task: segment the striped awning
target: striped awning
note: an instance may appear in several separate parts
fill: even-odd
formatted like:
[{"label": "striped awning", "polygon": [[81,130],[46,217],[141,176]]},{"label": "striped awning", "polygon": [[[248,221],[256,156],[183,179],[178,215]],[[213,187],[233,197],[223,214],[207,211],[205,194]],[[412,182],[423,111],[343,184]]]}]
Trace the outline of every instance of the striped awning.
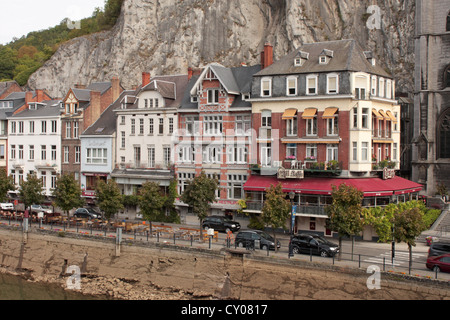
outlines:
[{"label": "striped awning", "polygon": [[303,113],[302,118],[305,119],[312,119],[316,116],[317,112],[317,109],[313,108],[310,108],[306,109]]},{"label": "striped awning", "polygon": [[384,119],[385,120],[389,120],[387,121],[391,120],[386,114],[383,110],[382,110],[377,111],[381,114]]},{"label": "striped awning", "polygon": [[392,113],[391,111],[387,111],[386,113],[387,115],[393,123],[397,123],[398,122],[396,118]]},{"label": "striped awning", "polygon": [[384,118],[374,107],[372,110],[373,115],[378,119],[381,120]]},{"label": "striped awning", "polygon": [[330,107],[326,109],[325,110],[325,111],[322,117],[323,119],[327,119],[334,118],[334,116],[338,110],[338,108],[336,107]]},{"label": "striped awning", "polygon": [[293,119],[296,115],[297,113],[297,109],[289,109],[285,111],[282,117],[282,120],[289,120]]}]

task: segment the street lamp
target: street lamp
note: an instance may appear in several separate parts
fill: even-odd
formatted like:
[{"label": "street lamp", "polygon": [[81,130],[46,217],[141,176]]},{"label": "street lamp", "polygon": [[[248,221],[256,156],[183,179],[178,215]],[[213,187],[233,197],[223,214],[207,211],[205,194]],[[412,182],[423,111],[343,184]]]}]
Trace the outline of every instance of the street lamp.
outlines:
[{"label": "street lamp", "polygon": [[293,257],[294,256],[292,248],[292,243],[291,245],[293,235],[294,223],[294,219],[295,215],[294,214],[295,208],[293,204],[293,200],[294,200],[296,193],[291,191],[289,194],[289,196],[291,203],[291,211],[290,232],[290,236],[291,240],[289,244],[289,257]]}]

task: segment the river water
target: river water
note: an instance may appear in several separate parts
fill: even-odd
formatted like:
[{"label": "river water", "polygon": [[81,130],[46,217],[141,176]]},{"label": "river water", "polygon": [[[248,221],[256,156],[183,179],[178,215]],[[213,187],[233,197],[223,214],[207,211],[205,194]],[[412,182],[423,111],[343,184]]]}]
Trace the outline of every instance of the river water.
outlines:
[{"label": "river water", "polygon": [[64,289],[54,284],[45,284],[28,282],[20,277],[4,274],[0,274],[0,300],[105,300],[107,298],[86,296],[76,292]]}]

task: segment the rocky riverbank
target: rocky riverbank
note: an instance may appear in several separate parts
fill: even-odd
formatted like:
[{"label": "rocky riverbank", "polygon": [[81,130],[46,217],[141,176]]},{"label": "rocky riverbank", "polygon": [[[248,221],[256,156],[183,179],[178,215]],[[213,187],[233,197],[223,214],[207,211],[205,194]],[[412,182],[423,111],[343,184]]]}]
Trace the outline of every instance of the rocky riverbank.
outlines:
[{"label": "rocky riverbank", "polygon": [[22,275],[31,281],[57,284],[68,290],[68,282],[73,275],[66,272],[70,266],[78,267],[81,274],[78,291],[87,295],[100,295],[110,299],[137,300],[200,300],[223,299],[248,300],[327,300],[331,299],[348,300],[397,300],[450,299],[449,285],[427,281],[423,282],[399,280],[382,276],[381,290],[369,290],[367,284],[368,274],[361,270],[346,268],[337,268],[327,265],[282,261],[217,252],[165,247],[146,247],[127,244],[122,246],[120,256],[116,255],[115,247],[112,242],[55,236],[36,233],[29,234],[27,244],[23,244],[21,232],[0,229],[0,267],[3,272]]}]

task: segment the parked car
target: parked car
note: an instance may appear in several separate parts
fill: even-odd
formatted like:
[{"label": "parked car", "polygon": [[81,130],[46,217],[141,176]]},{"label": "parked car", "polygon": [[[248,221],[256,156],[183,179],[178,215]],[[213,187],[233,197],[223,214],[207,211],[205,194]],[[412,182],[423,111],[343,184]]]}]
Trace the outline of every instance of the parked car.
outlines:
[{"label": "parked car", "polygon": [[241,227],[239,223],[231,220],[229,218],[222,216],[211,216],[206,218],[205,218],[202,224],[203,229],[207,230],[211,228],[218,231],[226,232],[228,233],[229,231],[234,232],[239,231]]},{"label": "parked car", "polygon": [[0,205],[0,209],[2,210],[13,211],[14,209],[14,205],[11,203],[1,203]]},{"label": "parked car", "polygon": [[[259,249],[265,250],[269,249],[270,250],[275,250],[275,239],[264,231],[254,230],[244,230],[239,232],[236,236],[235,240],[236,246],[241,248],[246,247],[255,247],[255,241],[259,241]],[[280,242],[277,239],[277,248],[280,248],[281,246]]]},{"label": "parked car", "polygon": [[95,211],[94,209],[90,208],[79,208],[74,212],[73,216],[79,218],[90,219],[99,219],[101,218],[101,214]]},{"label": "parked car", "polygon": [[31,205],[31,214],[36,213],[43,212],[45,214],[49,214],[53,212],[53,211],[50,207],[38,205]]},{"label": "parked car", "polygon": [[339,252],[339,246],[336,244],[316,234],[299,234],[292,237],[290,241],[294,254],[299,254],[301,253],[319,255],[323,257],[333,256]]},{"label": "parked car", "polygon": [[439,271],[450,273],[450,253],[445,254],[437,256],[429,256],[426,263],[426,267],[431,270],[441,272]]},{"label": "parked car", "polygon": [[439,256],[445,254],[450,253],[450,243],[442,242],[435,242],[431,244],[428,253],[428,257],[435,256]]}]

